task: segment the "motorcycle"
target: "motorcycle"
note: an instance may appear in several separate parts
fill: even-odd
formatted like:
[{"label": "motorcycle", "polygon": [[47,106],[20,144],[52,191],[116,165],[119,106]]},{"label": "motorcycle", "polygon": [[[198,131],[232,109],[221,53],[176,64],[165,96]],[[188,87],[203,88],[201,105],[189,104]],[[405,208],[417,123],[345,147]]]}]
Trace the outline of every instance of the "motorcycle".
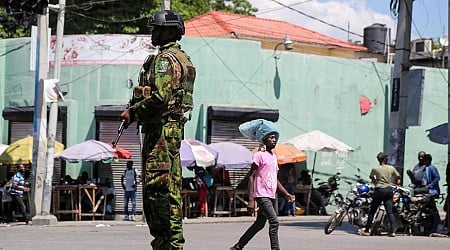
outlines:
[{"label": "motorcycle", "polygon": [[[396,222],[397,233],[418,236],[427,236],[431,234],[433,230],[433,217],[434,213],[430,206],[431,202],[435,202],[429,194],[414,194],[414,190],[399,186],[394,186],[394,195],[393,199],[394,203],[394,214]],[[378,209],[374,217],[374,221],[371,230],[371,235],[379,235],[389,230],[389,221],[384,207],[382,204]],[[443,199],[443,193],[439,196]]]},{"label": "motorcycle", "polygon": [[[343,196],[338,192],[339,186],[340,177],[340,173],[336,173],[336,174],[328,178],[328,180],[323,182],[319,182],[317,188],[312,188],[311,195],[309,207],[310,210],[308,214],[312,214],[327,215],[326,206],[330,205],[334,205],[339,206],[344,200]],[[320,181],[320,179],[316,177],[315,182]]]},{"label": "motorcycle", "polygon": [[337,227],[341,225],[343,220],[347,215],[349,223],[356,226],[360,228],[365,227],[367,221],[368,213],[372,199],[373,188],[371,184],[359,178],[355,185],[350,182],[346,182],[351,186],[344,200],[337,208],[335,212],[331,216],[325,225],[324,230],[325,234],[329,234],[333,232]]}]

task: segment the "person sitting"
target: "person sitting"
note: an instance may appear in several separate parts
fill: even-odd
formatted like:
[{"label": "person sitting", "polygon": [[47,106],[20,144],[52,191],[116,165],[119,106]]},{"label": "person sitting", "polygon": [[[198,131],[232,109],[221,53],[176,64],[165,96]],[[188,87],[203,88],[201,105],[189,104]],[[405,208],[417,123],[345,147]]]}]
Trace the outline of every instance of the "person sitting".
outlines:
[{"label": "person sitting", "polygon": [[[297,181],[297,176],[294,164],[287,164],[284,166],[280,166],[280,181],[287,192],[294,196],[295,196],[295,193]],[[282,195],[279,199],[279,215],[288,215],[295,216],[295,202],[288,202],[288,200],[284,197]]]},{"label": "person sitting", "polygon": [[113,187],[112,182],[108,177],[105,181],[105,183],[107,187],[107,189],[105,193],[106,197],[106,208],[105,212],[108,214],[113,214],[114,212],[112,208],[113,202],[112,204],[114,197],[115,199],[115,190]]}]

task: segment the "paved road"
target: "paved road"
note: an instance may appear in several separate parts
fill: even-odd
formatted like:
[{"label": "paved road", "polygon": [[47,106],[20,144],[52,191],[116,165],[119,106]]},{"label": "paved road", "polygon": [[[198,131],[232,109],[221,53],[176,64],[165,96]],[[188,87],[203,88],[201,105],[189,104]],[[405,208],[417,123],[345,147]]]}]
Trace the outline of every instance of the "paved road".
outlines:
[{"label": "paved road", "polygon": [[[137,222],[107,221],[84,221],[80,222],[60,222],[55,226],[27,226],[22,223],[13,224],[10,228],[0,228],[0,249],[34,249],[38,250],[51,249],[83,250],[104,249],[131,249],[135,250],[150,249],[149,244],[150,238],[147,226]],[[325,235],[322,230],[327,217],[302,216],[285,218],[280,217],[280,224],[279,237],[282,249],[331,249],[335,250],[388,249],[430,249],[437,250],[450,248],[450,238],[398,236],[394,238],[382,236],[363,237],[356,234],[356,228],[346,223],[330,235]],[[185,226],[186,250],[211,250],[228,249],[239,237],[255,218],[253,217],[238,217],[236,218],[220,218],[190,219],[185,221]],[[244,248],[250,250],[263,249],[269,249],[268,228],[266,227]]]}]

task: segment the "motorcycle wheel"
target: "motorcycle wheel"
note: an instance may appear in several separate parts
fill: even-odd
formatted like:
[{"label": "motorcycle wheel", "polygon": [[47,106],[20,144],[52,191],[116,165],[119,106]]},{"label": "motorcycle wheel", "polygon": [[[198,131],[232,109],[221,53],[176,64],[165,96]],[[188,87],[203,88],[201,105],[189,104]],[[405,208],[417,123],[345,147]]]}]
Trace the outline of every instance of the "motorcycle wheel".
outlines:
[{"label": "motorcycle wheel", "polygon": [[334,200],[334,205],[339,206],[341,206],[342,205],[344,201],[344,197],[340,194],[337,194]]},{"label": "motorcycle wheel", "polygon": [[412,235],[417,236],[428,236],[431,234],[433,226],[432,219],[433,218],[428,218],[428,220],[426,219],[420,220],[413,223],[411,232],[412,230]]},{"label": "motorcycle wheel", "polygon": [[325,225],[324,230],[325,234],[329,234],[335,230],[341,223],[345,215],[345,211],[343,210],[339,211],[341,212],[335,213],[329,218],[329,219]]},{"label": "motorcycle wheel", "polygon": [[379,208],[374,217],[372,226],[371,226],[370,230],[370,234],[373,235],[380,235],[383,230],[381,227],[386,220],[387,219],[386,214],[387,213],[383,210],[379,210],[381,209]]}]

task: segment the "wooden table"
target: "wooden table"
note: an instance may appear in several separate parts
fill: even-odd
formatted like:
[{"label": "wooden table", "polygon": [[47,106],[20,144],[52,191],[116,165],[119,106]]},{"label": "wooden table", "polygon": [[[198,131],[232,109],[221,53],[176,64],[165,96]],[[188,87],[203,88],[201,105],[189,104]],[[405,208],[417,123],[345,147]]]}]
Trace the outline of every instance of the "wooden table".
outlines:
[{"label": "wooden table", "polygon": [[[102,187],[91,184],[89,185],[82,185],[78,186],[79,191],[78,192],[78,206],[80,211],[79,216],[79,220],[83,216],[90,216],[94,221],[96,216],[101,216],[103,220],[105,216],[106,200],[106,195],[105,195],[107,187]],[[88,206],[89,212],[83,211],[83,204],[83,203],[87,201],[87,204],[84,204]],[[99,208],[103,203],[103,210],[99,212]],[[101,196],[97,199],[97,195],[101,190]]]},{"label": "wooden table", "polygon": [[[60,219],[60,214],[72,214],[73,219],[77,221],[79,220],[79,216],[80,210],[78,199],[78,185],[57,185],[53,187],[53,213]],[[69,198],[70,206],[68,206],[69,204],[62,208],[61,206],[62,196],[66,196]]]},{"label": "wooden table", "polygon": [[183,217],[189,218],[193,217],[191,213],[193,212],[191,206],[193,197],[195,199],[197,199],[198,195],[198,194],[197,190],[191,190],[183,189],[182,191],[181,189],[181,193],[183,204]]},{"label": "wooden table", "polygon": [[[234,216],[237,216],[237,213],[240,212],[247,212],[248,210],[247,208],[249,196],[248,189],[233,189],[233,208]],[[242,205],[239,207],[238,208],[237,204],[239,201]]]},{"label": "wooden table", "polygon": [[309,202],[310,204],[312,186],[310,185],[297,185],[295,193],[297,196],[297,194],[301,194],[305,195],[306,199],[305,198],[306,206],[305,214],[308,215],[309,211]]},{"label": "wooden table", "polygon": [[[231,216],[232,212],[233,187],[229,186],[214,186],[214,199],[213,216],[222,215],[227,215]],[[222,210],[218,210],[218,205],[222,205]],[[226,203],[227,205],[228,203],[227,210],[225,210]]]}]

